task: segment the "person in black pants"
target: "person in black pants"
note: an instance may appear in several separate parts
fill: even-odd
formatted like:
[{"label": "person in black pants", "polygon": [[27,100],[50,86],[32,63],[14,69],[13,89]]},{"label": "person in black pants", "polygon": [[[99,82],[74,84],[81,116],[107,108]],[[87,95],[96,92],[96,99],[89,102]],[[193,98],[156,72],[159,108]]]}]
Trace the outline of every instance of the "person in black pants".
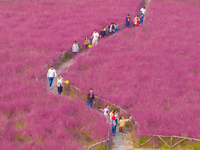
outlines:
[{"label": "person in black pants", "polygon": [[109,25],[108,29],[109,35],[113,34],[115,31],[115,26],[113,22],[112,21],[111,25]]},{"label": "person in black pants", "polygon": [[89,107],[92,107],[92,104],[95,103],[94,92],[93,94],[93,89],[91,87],[90,91],[87,96],[87,102]]},{"label": "person in black pants", "polygon": [[63,80],[61,75],[59,75],[57,80],[57,84],[58,94],[61,95],[63,88]]}]

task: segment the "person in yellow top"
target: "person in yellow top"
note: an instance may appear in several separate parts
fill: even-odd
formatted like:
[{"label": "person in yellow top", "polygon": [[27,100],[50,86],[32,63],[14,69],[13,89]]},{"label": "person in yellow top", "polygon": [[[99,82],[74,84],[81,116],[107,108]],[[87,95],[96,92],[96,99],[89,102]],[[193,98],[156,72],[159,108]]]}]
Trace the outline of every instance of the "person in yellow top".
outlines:
[{"label": "person in yellow top", "polygon": [[131,120],[129,119],[124,119],[123,115],[121,118],[120,116],[119,123],[119,129],[120,135],[122,131],[123,133],[123,135],[125,135],[124,126],[125,126],[125,122],[127,122]]}]

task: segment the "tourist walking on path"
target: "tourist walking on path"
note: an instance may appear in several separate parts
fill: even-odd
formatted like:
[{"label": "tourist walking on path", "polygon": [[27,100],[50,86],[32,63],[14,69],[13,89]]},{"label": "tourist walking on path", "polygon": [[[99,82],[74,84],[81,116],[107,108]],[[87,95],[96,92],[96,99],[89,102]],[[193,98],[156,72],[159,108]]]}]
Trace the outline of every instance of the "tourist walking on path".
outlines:
[{"label": "tourist walking on path", "polygon": [[136,26],[139,26],[140,25],[140,21],[138,17],[137,19]]},{"label": "tourist walking on path", "polygon": [[143,8],[141,8],[140,12],[141,10],[144,15],[145,15],[146,10],[144,6]]},{"label": "tourist walking on path", "polygon": [[128,13],[127,16],[125,20],[126,22],[126,26],[129,26],[131,21],[130,15]]},{"label": "tourist walking on path", "polygon": [[110,123],[112,121],[112,117],[113,117],[114,110],[112,109],[110,112],[109,116],[110,118]]},{"label": "tourist walking on path", "polygon": [[110,106],[106,105],[104,111],[103,109],[99,109],[102,110],[104,112],[104,116],[105,116],[107,124],[109,122],[108,119],[109,107]]},{"label": "tourist walking on path", "polygon": [[119,32],[118,31],[119,26],[117,20],[115,23],[115,33]]},{"label": "tourist walking on path", "polygon": [[129,119],[124,119],[124,117],[120,117],[119,122],[119,129],[120,135],[122,131],[123,135],[125,135],[125,129],[124,131],[125,122],[127,122],[131,120]]},{"label": "tourist walking on path", "polygon": [[59,75],[57,81],[57,85],[58,93],[60,96],[63,90],[63,80],[61,75]]},{"label": "tourist walking on path", "polygon": [[143,22],[144,15],[141,10],[139,15],[140,23],[142,26]]},{"label": "tourist walking on path", "polygon": [[88,49],[88,47],[90,44],[90,38],[89,40],[87,36],[86,36],[84,41],[85,49]]},{"label": "tourist walking on path", "polygon": [[106,38],[106,30],[105,26],[103,26],[100,33],[100,38]]},{"label": "tourist walking on path", "polygon": [[110,26],[109,24],[108,31],[110,35],[115,32],[115,27],[113,21]]},{"label": "tourist walking on path", "polygon": [[95,30],[92,36],[91,35],[91,40],[93,37],[92,44],[93,45],[97,45],[99,36],[99,33]]},{"label": "tourist walking on path", "polygon": [[119,120],[118,110],[116,108],[114,111],[114,115],[116,119],[115,118],[116,124],[116,128]]},{"label": "tourist walking on path", "polygon": [[78,47],[77,41],[74,41],[74,43],[72,47],[73,57],[74,58],[76,54],[77,54],[79,50],[79,45]]},{"label": "tourist walking on path", "polygon": [[53,82],[54,76],[56,79],[57,76],[56,71],[53,67],[52,65],[48,71],[47,76],[47,77],[49,80],[49,84],[50,90],[53,88],[51,87]]},{"label": "tourist walking on path", "polygon": [[93,94],[93,89],[91,87],[90,91],[87,96],[87,102],[89,107],[92,107],[92,104],[95,103],[94,92]]},{"label": "tourist walking on path", "polygon": [[137,20],[139,19],[138,15],[136,15],[133,21],[134,22],[134,26],[138,25],[137,24]]},{"label": "tourist walking on path", "polygon": [[116,133],[116,120],[115,122],[116,118],[114,115],[113,115],[111,119],[112,130],[114,137]]}]

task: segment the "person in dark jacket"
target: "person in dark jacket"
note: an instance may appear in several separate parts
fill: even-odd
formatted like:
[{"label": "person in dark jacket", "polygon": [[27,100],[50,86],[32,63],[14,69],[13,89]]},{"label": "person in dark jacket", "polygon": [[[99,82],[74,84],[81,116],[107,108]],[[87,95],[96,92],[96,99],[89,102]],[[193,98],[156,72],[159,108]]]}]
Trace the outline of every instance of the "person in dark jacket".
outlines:
[{"label": "person in dark jacket", "polygon": [[130,15],[128,13],[127,16],[125,20],[126,22],[126,26],[129,26],[131,21]]},{"label": "person in dark jacket", "polygon": [[87,96],[87,102],[89,107],[92,107],[92,104],[95,103],[94,92],[93,94],[93,89],[91,87],[90,91]]},{"label": "person in dark jacket", "polygon": [[100,38],[106,38],[106,29],[104,25],[103,28],[101,30],[100,34]]},{"label": "person in dark jacket", "polygon": [[109,34],[111,34],[115,32],[115,26],[113,22],[112,21],[111,26],[110,24],[108,28]]}]

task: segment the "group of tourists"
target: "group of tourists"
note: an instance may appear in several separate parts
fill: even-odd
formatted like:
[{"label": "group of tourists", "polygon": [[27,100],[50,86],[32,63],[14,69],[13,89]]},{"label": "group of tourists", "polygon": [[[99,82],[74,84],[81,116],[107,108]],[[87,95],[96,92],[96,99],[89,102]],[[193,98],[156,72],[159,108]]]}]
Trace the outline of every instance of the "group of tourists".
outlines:
[{"label": "group of tourists", "polygon": [[61,74],[58,75],[58,79],[57,76],[57,74],[55,68],[54,70],[53,66],[51,66],[47,73],[47,77],[49,81],[49,85],[50,91],[52,89],[52,85],[54,78],[57,78],[57,84],[56,82],[58,93],[60,96],[63,90],[63,79]]},{"label": "group of tourists", "polygon": [[[141,26],[143,24],[143,20],[145,15],[146,10],[145,7],[144,7],[140,9],[140,11],[139,15],[136,15],[133,20],[134,21],[132,21],[134,26]],[[129,26],[131,22],[131,18],[129,14],[127,14],[127,16],[125,20],[126,22],[126,26],[128,27]]]},{"label": "group of tourists", "polygon": [[[125,123],[126,122],[130,121],[130,119],[124,119],[124,117],[123,116],[119,117],[118,110],[116,109],[109,111],[109,105],[106,105],[104,109],[100,109],[102,112],[103,110],[104,115],[106,119],[106,122],[111,124],[112,128],[112,132],[115,137],[117,125],[119,125],[119,133],[125,135],[125,129],[124,131]],[[91,105],[95,103],[95,98],[92,87],[87,95],[87,103],[90,108],[93,106]]]},{"label": "group of tourists", "polygon": [[109,106],[107,105],[106,104],[105,109],[99,109],[102,110],[104,113],[104,115],[106,119],[106,122],[111,124],[112,128],[112,132],[114,137],[116,134],[116,129],[118,124],[119,126],[119,133],[125,135],[125,129],[124,131],[125,123],[126,122],[131,120],[129,119],[124,119],[124,117],[123,116],[119,117],[118,110],[116,109],[112,110],[114,109],[112,109],[109,114]]},{"label": "group of tourists", "polygon": [[[118,22],[117,21],[115,22],[110,22],[112,23],[108,26],[107,30],[105,26],[103,26],[99,34],[96,29],[95,31],[94,29],[94,31],[91,37],[89,39],[86,35],[84,42],[84,45],[85,49],[88,49],[90,45],[90,39],[92,39],[92,46],[96,45],[98,44],[98,40],[101,38],[106,38],[107,36],[118,32],[119,28]],[[145,7],[144,7],[140,9],[140,13],[134,17],[133,22],[132,20],[131,22],[131,18],[129,14],[127,14],[127,16],[125,20],[127,28],[128,27],[129,27],[131,23],[132,21],[133,23],[134,26],[141,26],[143,24],[143,20],[145,15],[146,10]],[[72,60],[75,56],[79,51],[79,44],[78,46],[77,41],[74,41],[74,43],[72,47],[72,48],[73,55]]]}]

